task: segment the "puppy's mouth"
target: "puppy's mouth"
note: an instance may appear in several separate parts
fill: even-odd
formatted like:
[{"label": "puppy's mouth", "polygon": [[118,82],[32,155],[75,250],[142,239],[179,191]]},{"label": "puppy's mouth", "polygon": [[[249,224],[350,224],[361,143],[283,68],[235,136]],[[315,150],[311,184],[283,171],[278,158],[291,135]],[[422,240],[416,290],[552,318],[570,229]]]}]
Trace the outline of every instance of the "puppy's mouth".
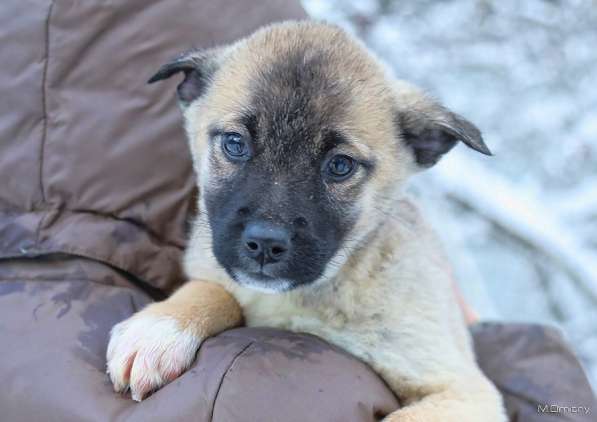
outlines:
[{"label": "puppy's mouth", "polygon": [[297,284],[291,280],[270,275],[264,269],[254,272],[248,272],[238,268],[233,268],[231,272],[232,278],[239,284],[245,287],[264,293],[273,293],[271,294],[286,292],[292,290],[297,287]]}]

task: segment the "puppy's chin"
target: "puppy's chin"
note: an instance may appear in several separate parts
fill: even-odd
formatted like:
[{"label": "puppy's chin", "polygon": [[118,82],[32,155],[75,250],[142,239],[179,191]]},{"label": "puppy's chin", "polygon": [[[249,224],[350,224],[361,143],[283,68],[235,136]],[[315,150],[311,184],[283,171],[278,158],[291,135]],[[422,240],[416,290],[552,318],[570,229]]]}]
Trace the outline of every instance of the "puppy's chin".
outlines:
[{"label": "puppy's chin", "polygon": [[286,279],[274,278],[258,276],[253,276],[239,269],[234,269],[230,272],[232,273],[232,278],[240,285],[247,288],[264,293],[271,294],[276,294],[290,291],[298,287],[299,285],[290,280]]}]

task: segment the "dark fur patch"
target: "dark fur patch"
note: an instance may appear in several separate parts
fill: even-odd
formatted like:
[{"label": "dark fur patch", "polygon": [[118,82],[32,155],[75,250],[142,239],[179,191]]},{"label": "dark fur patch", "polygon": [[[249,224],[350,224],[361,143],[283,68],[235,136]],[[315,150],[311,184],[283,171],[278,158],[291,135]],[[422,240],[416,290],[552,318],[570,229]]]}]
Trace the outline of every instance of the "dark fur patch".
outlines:
[{"label": "dark fur patch", "polygon": [[283,226],[292,233],[292,255],[286,262],[273,264],[276,277],[290,280],[294,287],[312,282],[321,276],[327,264],[340,247],[346,234],[354,223],[354,214],[349,212],[359,187],[349,188],[350,193],[339,199],[331,193],[322,175],[322,164],[330,150],[347,141],[336,129],[350,100],[346,90],[341,89],[338,82],[330,78],[329,60],[324,52],[306,47],[288,53],[255,75],[250,85],[252,95],[248,107],[242,114],[241,122],[250,134],[254,156],[248,161],[239,165],[229,180],[221,181],[218,188],[205,192],[208,213],[213,235],[214,254],[220,263],[234,277],[234,267],[250,271],[254,265],[243,258],[240,248],[240,237],[245,226],[249,221],[264,220]]},{"label": "dark fur patch", "polygon": [[439,105],[435,105],[435,112],[442,117],[438,120],[434,119],[422,113],[406,111],[396,113],[395,123],[402,136],[404,143],[412,149],[417,163],[423,167],[430,167],[437,163],[441,157],[453,148],[459,140],[471,148],[486,155],[491,155],[491,152],[484,142],[480,132],[474,125],[462,117],[450,111]]},{"label": "dark fur patch", "polygon": [[438,128],[423,128],[420,132],[416,133],[408,131],[403,131],[403,139],[406,144],[411,147],[414,153],[417,164],[424,167],[430,167],[437,163],[442,156],[454,147],[457,142],[456,138],[450,134]]},{"label": "dark fur patch", "polygon": [[176,74],[180,73],[184,73],[184,78],[181,83],[177,86],[177,92],[180,103],[185,107],[205,93],[209,84],[210,78],[217,69],[216,61],[210,52],[192,52],[183,55],[176,59],[162,66],[148,81],[149,84],[162,80],[167,79]]}]

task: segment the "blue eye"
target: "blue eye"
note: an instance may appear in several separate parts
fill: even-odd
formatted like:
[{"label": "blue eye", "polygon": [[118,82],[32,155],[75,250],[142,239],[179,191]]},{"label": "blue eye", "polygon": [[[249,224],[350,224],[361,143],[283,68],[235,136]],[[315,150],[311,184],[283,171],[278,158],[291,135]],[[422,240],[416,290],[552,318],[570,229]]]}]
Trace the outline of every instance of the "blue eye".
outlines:
[{"label": "blue eye", "polygon": [[337,181],[341,181],[347,179],[353,172],[356,166],[354,161],[351,157],[344,155],[335,155],[328,161],[326,170],[329,176],[330,176]]},{"label": "blue eye", "polygon": [[249,148],[247,142],[242,135],[232,132],[222,134],[222,146],[223,150],[228,157],[234,160],[244,160],[248,159],[249,153]]}]

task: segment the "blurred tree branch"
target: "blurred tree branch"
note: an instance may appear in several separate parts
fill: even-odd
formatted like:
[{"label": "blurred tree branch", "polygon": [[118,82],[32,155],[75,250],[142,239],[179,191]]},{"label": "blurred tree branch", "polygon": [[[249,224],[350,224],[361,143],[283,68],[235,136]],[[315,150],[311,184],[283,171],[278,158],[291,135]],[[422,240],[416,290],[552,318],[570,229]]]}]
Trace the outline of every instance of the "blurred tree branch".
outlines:
[{"label": "blurred tree branch", "polygon": [[[444,191],[447,196],[464,204],[527,246],[565,271],[576,286],[593,304],[597,307],[597,286],[593,283],[597,278],[597,257],[587,251],[570,232],[567,228],[563,227],[547,205],[537,203],[524,194],[520,193],[504,179],[489,171],[471,160],[465,160],[455,154],[436,168],[434,177],[438,180],[437,188]],[[467,168],[467,173],[475,175],[474,179],[463,177],[462,168]]]}]

